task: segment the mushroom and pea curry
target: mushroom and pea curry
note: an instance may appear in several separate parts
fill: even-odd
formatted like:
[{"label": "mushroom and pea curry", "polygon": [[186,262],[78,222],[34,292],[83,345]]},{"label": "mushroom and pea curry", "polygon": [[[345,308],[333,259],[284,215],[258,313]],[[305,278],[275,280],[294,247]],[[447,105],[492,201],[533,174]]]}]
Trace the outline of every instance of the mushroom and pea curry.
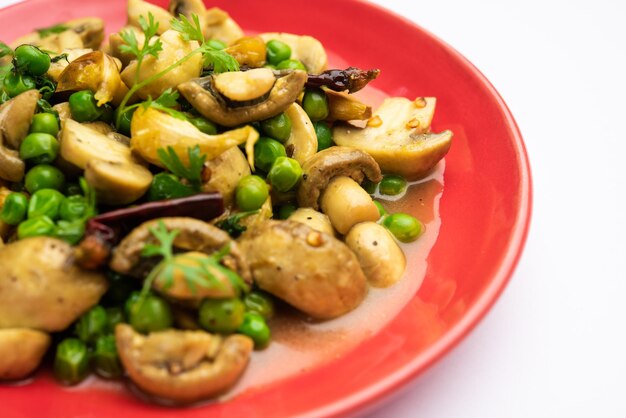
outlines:
[{"label": "mushroom and pea curry", "polygon": [[323,44],[311,37],[277,32],[247,36],[227,13],[217,8],[206,9],[201,0],[171,0],[168,11],[141,0],[128,0],[128,25],[104,41],[104,21],[95,17],[77,19],[34,31],[9,45],[0,44],[0,186],[0,381],[20,380],[32,373],[50,350],[55,377],[66,386],[80,383],[92,371],[107,379],[127,377],[140,390],[156,398],[176,403],[198,402],[226,393],[244,374],[253,352],[270,346],[272,317],[286,310],[300,312],[300,321],[328,321],[346,314],[364,302],[369,289],[393,286],[403,275],[406,263],[400,243],[414,242],[423,232],[423,223],[407,213],[389,213],[372,195],[401,197],[409,182],[426,178],[450,148],[452,132],[431,133],[435,98],[387,98],[376,111],[353,95],[379,76],[379,70],[329,69]]}]

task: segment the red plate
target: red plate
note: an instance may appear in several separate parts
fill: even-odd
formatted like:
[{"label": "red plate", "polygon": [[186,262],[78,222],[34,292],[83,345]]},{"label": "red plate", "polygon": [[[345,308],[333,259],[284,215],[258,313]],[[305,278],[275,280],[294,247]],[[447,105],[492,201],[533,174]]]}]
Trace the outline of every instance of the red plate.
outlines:
[{"label": "red plate", "polygon": [[[228,11],[241,26],[251,31],[279,31],[309,34],[321,40],[333,57],[362,68],[381,68],[382,76],[374,85],[388,94],[410,97],[437,96],[438,104],[434,125],[435,130],[451,128],[455,133],[454,143],[446,160],[445,187],[440,206],[442,224],[438,239],[428,258],[426,278],[418,293],[382,331],[342,358],[298,376],[240,396],[228,402],[177,410],[177,417],[238,416],[346,415],[378,401],[415,377],[443,356],[472,329],[492,305],[508,281],[518,260],[527,234],[531,208],[531,178],[522,138],[506,105],[483,75],[453,49],[414,24],[373,5],[354,0],[291,0],[282,2],[263,2],[256,0],[210,2]],[[114,391],[65,390],[47,378],[38,378],[31,384],[19,387],[0,387],[0,415],[5,418],[32,415],[40,417],[62,416],[66,417],[165,416],[173,410],[147,404]],[[1,40],[9,41],[33,29],[73,18],[95,15],[106,19],[108,32],[116,30],[125,23],[125,0],[31,0],[0,11]]]}]

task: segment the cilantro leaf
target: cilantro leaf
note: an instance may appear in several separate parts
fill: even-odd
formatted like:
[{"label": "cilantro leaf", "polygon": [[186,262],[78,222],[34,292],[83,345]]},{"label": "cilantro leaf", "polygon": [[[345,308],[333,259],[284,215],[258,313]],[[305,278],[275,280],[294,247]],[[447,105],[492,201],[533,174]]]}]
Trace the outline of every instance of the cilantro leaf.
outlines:
[{"label": "cilantro leaf", "polygon": [[197,145],[192,148],[187,148],[189,164],[189,168],[183,164],[175,150],[169,145],[167,149],[159,148],[157,152],[159,159],[164,166],[172,173],[189,181],[190,184],[195,191],[200,191],[201,187],[201,177],[204,164],[206,160],[206,154],[201,154],[200,147]]},{"label": "cilantro leaf", "polygon": [[194,40],[202,44],[205,40],[202,31],[198,16],[196,14],[192,14],[193,25],[186,16],[181,14],[178,19],[175,18],[170,21],[170,25],[171,29],[179,32],[184,40],[189,41]]},{"label": "cilantro leaf", "polygon": [[171,88],[166,89],[154,102],[166,107],[176,107],[178,104],[177,100],[180,96],[179,92]]},{"label": "cilantro leaf", "polygon": [[36,29],[41,39],[45,38],[54,34],[58,34],[70,29],[70,27],[64,24],[58,24],[43,28]]},{"label": "cilantro leaf", "polygon": [[141,254],[145,257],[162,256],[164,260],[170,260],[173,256],[173,242],[180,231],[176,229],[169,231],[162,220],[160,220],[156,228],[150,228],[149,231],[157,240],[159,244],[146,244],[143,249]]}]

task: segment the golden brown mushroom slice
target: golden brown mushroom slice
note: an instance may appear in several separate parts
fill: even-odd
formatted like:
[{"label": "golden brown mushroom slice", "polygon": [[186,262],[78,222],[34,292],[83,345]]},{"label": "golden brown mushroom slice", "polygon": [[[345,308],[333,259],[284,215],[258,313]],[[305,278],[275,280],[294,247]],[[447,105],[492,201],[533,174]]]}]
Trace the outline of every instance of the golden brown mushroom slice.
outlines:
[{"label": "golden brown mushroom slice", "polygon": [[25,169],[25,164],[19,157],[19,148],[22,141],[28,133],[31,122],[37,106],[37,102],[41,96],[37,90],[28,90],[11,99],[0,106],[0,179],[15,182],[22,180]]},{"label": "golden brown mushroom slice", "polygon": [[0,290],[0,328],[31,328],[51,332],[64,330],[76,319],[98,302],[107,289],[107,280],[102,273],[83,270],[74,265],[74,252],[72,247],[64,241],[48,237],[34,237],[13,242],[0,248]]},{"label": "golden brown mushroom slice", "polygon": [[240,26],[232,19],[228,13],[221,9],[216,7],[208,9],[204,15],[204,20],[205,24],[203,32],[206,38],[219,40],[227,44],[230,44],[244,36],[244,33]]},{"label": "golden brown mushroom slice", "polygon": [[215,158],[208,160],[203,171],[203,183],[202,190],[205,192],[219,192],[222,196],[225,207],[230,207],[234,200],[234,194],[240,179],[251,174],[250,167],[243,152],[236,146],[228,149]]},{"label": "golden brown mushroom slice", "polygon": [[302,165],[317,152],[318,142],[314,127],[309,117],[300,105],[296,103],[292,103],[285,111],[285,113],[292,123],[292,127],[290,135],[285,144],[289,156],[295,159]]},{"label": "golden brown mushroom slice", "polygon": [[45,28],[41,28],[15,40],[11,45],[13,49],[22,44],[30,44],[55,53],[61,53],[64,49],[83,48],[98,49],[104,38],[104,21],[96,17],[87,17],[72,20]]},{"label": "golden brown mushroom slice", "polygon": [[241,72],[232,72],[213,75],[188,81],[179,85],[178,90],[190,103],[197,111],[207,118],[223,126],[232,127],[254,121],[270,118],[284,111],[289,106],[294,103],[304,87],[307,77],[306,72],[299,70],[288,70],[277,72],[262,68]]},{"label": "golden brown mushroom slice", "polygon": [[425,98],[419,98],[413,101],[403,98],[387,98],[374,114],[381,122],[361,129],[348,125],[336,126],[333,131],[333,138],[336,144],[362,149],[373,157],[384,172],[402,175],[409,180],[416,180],[425,177],[447,153],[452,143],[452,132],[447,130],[440,133],[430,133],[430,126],[435,111],[436,99],[431,97]]},{"label": "golden brown mushroom slice", "polygon": [[274,295],[314,318],[321,319],[331,319],[347,313],[359,305],[367,293],[367,281],[355,255],[345,244],[332,236],[318,231],[300,222],[287,220],[285,221],[266,221],[251,228],[243,234],[239,241],[250,266],[254,281],[260,288]]},{"label": "golden brown mushroom slice", "polygon": [[327,119],[330,120],[346,121],[355,120],[364,120],[369,119],[372,115],[372,111],[371,107],[365,104],[353,96],[345,92],[337,92],[325,87],[323,89],[326,95],[328,102],[329,113]]},{"label": "golden brown mushroom slice", "polygon": [[72,91],[78,91],[87,89],[93,91],[99,107],[106,103],[111,102],[116,105],[119,105],[128,91],[128,87],[122,81],[120,75],[119,68],[113,57],[101,51],[94,51],[83,55],[74,60],[65,68],[59,76],[57,87],[57,92]]},{"label": "golden brown mushroom slice", "polygon": [[133,156],[129,147],[105,134],[90,128],[71,119],[66,119],[59,135],[60,141],[60,156],[64,162],[85,170],[84,174],[87,181],[95,190],[99,201],[114,205],[121,205],[130,203],[141,197],[148,189],[152,180],[152,173]]},{"label": "golden brown mushroom slice", "polygon": [[131,149],[147,161],[158,166],[164,166],[158,155],[158,150],[172,147],[179,157],[183,164],[188,165],[188,149],[198,146],[201,153],[206,155],[208,159],[216,158],[229,149],[243,143],[256,141],[259,136],[258,132],[250,126],[246,126],[221,133],[217,135],[209,135],[202,132],[188,121],[177,118],[167,113],[151,107],[147,108],[140,107],[133,115],[131,126]]},{"label": "golden brown mushroom slice", "polygon": [[92,48],[74,48],[70,49],[65,49],[60,52],[60,54],[64,54],[67,56],[65,58],[51,63],[49,68],[46,74],[49,78],[58,83],[60,75],[67,66],[78,58],[88,53],[93,52]]},{"label": "golden brown mushroom slice", "polygon": [[10,328],[8,329],[0,329],[0,381],[5,380],[15,380],[22,379],[30,375],[39,365],[51,341],[50,336],[46,333],[40,331],[24,328]]},{"label": "golden brown mushroom slice", "polygon": [[[140,69],[138,81],[141,82],[163,71],[173,63],[199,47],[197,41],[186,41],[182,38],[180,33],[174,30],[168,30],[159,37],[162,44],[162,49],[157,58],[151,55],[143,59]],[[150,96],[156,98],[167,89],[175,89],[179,84],[191,79],[200,75],[202,70],[202,54],[196,54],[186,61],[175,67],[159,78],[138,90],[136,95],[145,100]],[[137,67],[137,61],[133,60],[125,67],[121,74],[122,79],[128,87],[134,87]]]},{"label": "golden brown mushroom slice", "polygon": [[253,342],[249,337],[237,334],[224,337],[201,331],[187,331],[171,330],[152,333],[146,336],[137,333],[127,324],[118,324],[115,330],[116,343],[121,361],[130,379],[141,389],[147,393],[177,403],[190,403],[208,399],[223,393],[232,387],[244,372],[249,360],[253,347]]},{"label": "golden brown mushroom slice", "polygon": [[287,33],[281,33],[274,32],[270,33],[264,33],[259,35],[266,43],[272,40],[278,40],[288,45],[292,49],[291,58],[299,60],[304,64],[309,73],[316,74],[323,72],[327,67],[328,61],[326,52],[320,41],[308,35],[298,35]]},{"label": "golden brown mushroom slice", "polygon": [[237,243],[231,239],[228,233],[212,225],[197,219],[182,217],[167,217],[145,222],[137,227],[121,241],[114,251],[110,264],[111,269],[120,273],[142,278],[153,267],[153,263],[140,256],[145,244],[158,244],[150,229],[157,228],[161,222],[170,231],[179,230],[173,244],[178,250],[199,252],[207,254],[211,254],[229,245],[229,254],[224,257],[223,264],[240,275],[246,282],[250,283],[251,279],[248,265]]},{"label": "golden brown mushroom slice", "polygon": [[134,34],[139,46],[143,45],[145,41],[145,36],[142,30],[137,27],[128,25],[119,30],[120,31],[109,36],[109,50],[110,55],[120,60],[123,69],[124,68],[137,57],[131,53],[122,51],[121,46],[126,44],[121,35],[124,31],[132,31]]}]

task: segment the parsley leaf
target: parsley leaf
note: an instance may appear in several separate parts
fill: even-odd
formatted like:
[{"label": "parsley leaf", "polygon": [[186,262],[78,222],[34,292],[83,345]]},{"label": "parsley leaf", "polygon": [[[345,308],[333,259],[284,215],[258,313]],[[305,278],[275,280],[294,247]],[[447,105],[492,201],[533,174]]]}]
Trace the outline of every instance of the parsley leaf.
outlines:
[{"label": "parsley leaf", "polygon": [[261,210],[258,209],[256,210],[243,212],[230,216],[223,220],[220,221],[215,225],[219,228],[227,232],[231,237],[235,238],[239,237],[242,233],[246,231],[246,227],[240,224],[240,220],[246,217],[256,214]]},{"label": "parsley leaf", "polygon": [[213,67],[213,71],[216,73],[239,71],[239,65],[233,56],[222,50],[217,50],[208,45],[204,45],[201,47],[204,61],[204,67]]},{"label": "parsley leaf", "polygon": [[177,100],[180,96],[179,92],[171,88],[166,89],[154,102],[166,107],[176,107],[178,104]]},{"label": "parsley leaf", "polygon": [[39,35],[42,39],[52,35],[61,33],[69,29],[70,29],[70,27],[64,24],[57,24],[49,27],[36,29]]},{"label": "parsley leaf", "polygon": [[189,168],[183,164],[175,150],[170,145],[166,149],[160,148],[156,151],[161,162],[169,171],[177,176],[188,180],[190,184],[195,191],[200,191],[201,187],[201,177],[204,164],[206,160],[206,154],[201,154],[200,147],[197,145],[192,148],[187,148],[189,164]]},{"label": "parsley leaf", "polygon": [[188,41],[193,40],[203,44],[205,40],[202,31],[198,16],[196,14],[192,14],[193,25],[186,16],[181,14],[178,19],[174,18],[170,22],[170,28],[179,32],[184,40]]}]

